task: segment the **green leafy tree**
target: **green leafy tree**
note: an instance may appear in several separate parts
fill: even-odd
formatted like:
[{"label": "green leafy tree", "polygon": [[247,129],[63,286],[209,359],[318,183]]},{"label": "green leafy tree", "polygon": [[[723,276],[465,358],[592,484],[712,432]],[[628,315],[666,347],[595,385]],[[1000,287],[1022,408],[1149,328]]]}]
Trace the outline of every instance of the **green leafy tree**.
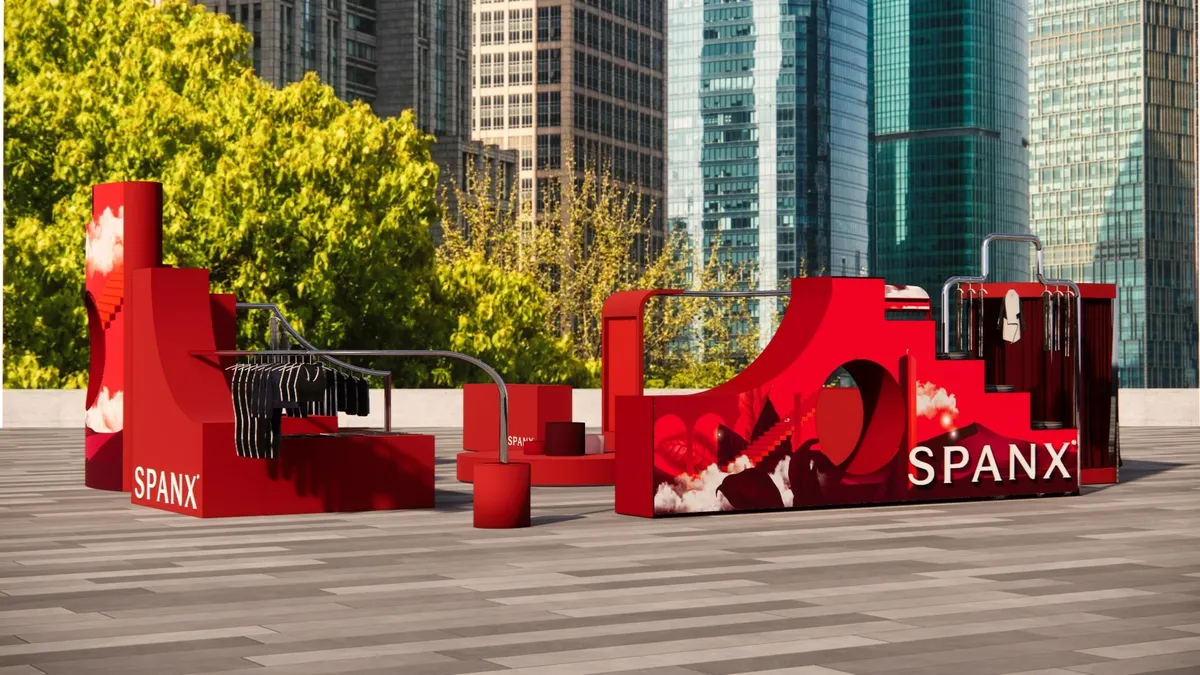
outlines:
[{"label": "green leafy tree", "polygon": [[[181,0],[152,5],[144,0],[12,0],[5,4],[5,381],[8,386],[79,386],[87,368],[86,317],[81,298],[85,225],[90,219],[90,190],[95,183],[148,179],[164,183],[164,251],[167,264],[211,269],[214,290],[235,293],[241,300],[278,302],[294,325],[317,345],[349,348],[424,347],[445,338],[431,333],[437,292],[429,227],[440,217],[436,196],[437,169],[430,159],[431,138],[419,131],[411,114],[381,121],[364,103],[346,104],[312,75],[280,91],[255,77],[246,59],[252,39],[228,18]],[[247,315],[241,323],[243,344],[265,334],[266,316]],[[396,363],[401,382],[422,382],[432,364]]]},{"label": "green leafy tree", "polygon": [[[696,249],[685,233],[654,233],[652,211],[635,188],[615,178],[604,166],[589,165],[578,170],[568,155],[563,177],[539,195],[536,214],[529,202],[518,204],[517,194],[506,195],[494,185],[492,174],[468,171],[467,186],[455,186],[455,200],[460,206],[461,222],[443,222],[444,240],[438,252],[441,265],[481,259],[505,272],[528,275],[546,301],[544,331],[588,369],[587,385],[597,386],[600,367],[602,307],[609,296],[621,290],[663,288],[702,288],[708,290],[732,290],[752,281],[745,268],[726,262],[715,246],[701,265],[694,265]],[[648,315],[646,341],[652,386],[711,387],[728,379],[752,355],[758,334],[749,319],[749,302],[738,300],[689,298],[657,302]],[[744,326],[744,332],[732,331],[733,326]]]},{"label": "green leafy tree", "polygon": [[[565,384],[586,385],[590,379],[584,364],[573,355],[570,338],[554,336],[546,331],[547,304],[545,295],[531,273],[505,270],[489,263],[479,254],[472,255],[439,265],[438,270],[441,310],[451,321],[448,344],[451,350],[475,356],[495,368],[507,383]],[[438,369],[435,375],[438,384],[491,381],[480,370],[468,364],[455,364]]]}]

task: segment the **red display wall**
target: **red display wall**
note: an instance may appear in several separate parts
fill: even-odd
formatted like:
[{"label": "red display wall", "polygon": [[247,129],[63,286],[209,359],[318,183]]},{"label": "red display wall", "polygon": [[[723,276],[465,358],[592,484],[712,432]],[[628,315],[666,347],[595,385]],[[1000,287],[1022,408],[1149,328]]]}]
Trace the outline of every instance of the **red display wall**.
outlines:
[{"label": "red display wall", "polygon": [[162,190],[157,183],[123,183],[97,186],[94,191],[94,216],[86,231],[86,262],[84,298],[88,313],[91,356],[86,418],[86,484],[91,487],[130,491],[132,503],[199,517],[239,516],[433,507],[434,503],[434,438],[428,435],[339,431],[336,417],[284,418],[281,448],[276,459],[238,457],[234,441],[234,411],[229,368],[235,360],[214,352],[236,348],[236,297],[210,293],[208,270],[162,267]]},{"label": "red display wall", "polygon": [[214,356],[215,351],[235,348],[234,296],[210,294],[208,270],[159,268],[132,272],[129,304],[137,309],[130,324],[129,343],[139,356],[129,362],[127,414],[132,418],[125,439],[133,503],[200,517],[218,517],[434,507],[434,439],[430,435],[350,433],[332,435],[319,432],[337,429],[335,419],[311,418],[288,421],[284,433],[309,433],[313,436],[284,436],[278,459],[239,458],[234,448],[234,413],[228,371],[232,359]]},{"label": "red display wall", "polygon": [[[884,282],[880,279],[812,278],[794,280],[790,304],[773,339],[759,357],[731,381],[708,392],[687,396],[616,395],[604,422],[613,424],[617,459],[616,508],[619,513],[640,516],[839,505],[1075,493],[1080,483],[1078,432],[1068,411],[1060,411],[1065,429],[1033,430],[1030,392],[992,393],[986,390],[985,360],[948,360],[937,356],[934,321],[887,319]],[[856,387],[826,386],[837,373]],[[605,349],[633,352],[632,346],[615,343]],[[607,350],[605,367],[621,371],[619,363],[609,363]],[[631,353],[620,356],[632,372]],[[614,371],[605,381],[618,380]]]}]

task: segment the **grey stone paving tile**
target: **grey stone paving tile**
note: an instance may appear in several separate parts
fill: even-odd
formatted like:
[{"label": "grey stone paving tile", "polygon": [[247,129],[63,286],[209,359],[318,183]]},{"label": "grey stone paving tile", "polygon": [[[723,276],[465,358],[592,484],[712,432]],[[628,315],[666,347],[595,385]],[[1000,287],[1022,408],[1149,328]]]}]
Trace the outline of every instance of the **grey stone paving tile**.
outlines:
[{"label": "grey stone paving tile", "polygon": [[21,665],[17,666],[0,666],[0,675],[45,675],[44,672],[30,665]]},{"label": "grey stone paving tile", "polygon": [[1188,652],[1112,661],[1099,662],[1094,664],[1074,666],[1073,670],[1090,675],[1138,675],[1168,671],[1182,670],[1189,675],[1200,671],[1200,652]]},{"label": "grey stone paving tile", "polygon": [[[125,657],[169,662],[185,658],[189,651],[202,650],[225,650],[248,649],[254,651],[248,653],[261,653],[264,646],[246,638],[239,637],[196,641],[124,646],[119,646],[44,653],[33,655],[9,656],[0,656],[0,666],[8,665],[31,664],[50,673],[53,664],[73,661],[83,664],[100,664],[106,660]],[[69,669],[57,671],[65,675],[73,671]]]},{"label": "grey stone paving tile", "polygon": [[1073,652],[1054,652],[1046,654],[1023,655],[985,661],[976,661],[924,666],[917,668],[885,671],[887,675],[963,675],[967,672],[971,675],[1003,675],[1014,672],[1014,667],[1019,672],[1043,672],[1057,670],[1061,673],[1072,674],[1071,667],[1094,663],[1097,658]]},{"label": "grey stone paving tile", "polygon": [[[608,625],[621,622],[605,616],[597,617],[570,618],[559,615],[550,615],[544,620],[534,621],[506,620],[502,623],[447,629],[455,634],[464,637],[477,637],[522,632],[532,632],[565,628],[579,628]],[[631,619],[638,622],[660,621],[698,617],[714,617],[751,612],[774,613],[778,610],[794,608],[804,603],[788,601],[757,603],[750,605],[733,605],[640,613]]]},{"label": "grey stone paving tile", "polygon": [[1017,672],[1006,672],[1001,675],[1078,675],[1079,671],[1073,670],[1068,670],[1061,668],[1044,668],[1046,669],[1029,670]]},{"label": "grey stone paving tile", "polygon": [[572,651],[576,652],[618,646],[636,646],[641,644],[683,640],[702,640],[708,638],[727,638],[744,635],[748,641],[761,634],[784,630],[792,631],[801,629],[849,625],[860,626],[875,622],[873,618],[852,614],[801,620],[774,617],[773,620],[742,623],[727,622],[725,615],[712,617],[714,625],[688,625],[682,621],[662,620],[662,627],[648,627],[633,634],[617,635],[605,635],[605,627],[598,626],[591,628],[594,634],[572,639],[556,639],[538,643],[527,643],[451,651],[439,650],[443,653],[464,659],[494,659]]},{"label": "grey stone paving tile", "polygon": [[1177,613],[1200,612],[1200,598],[1175,601],[1156,605],[1152,604],[1142,605],[1140,604],[1128,607],[1120,607],[1106,610],[1104,611],[1115,618],[1137,618]]}]

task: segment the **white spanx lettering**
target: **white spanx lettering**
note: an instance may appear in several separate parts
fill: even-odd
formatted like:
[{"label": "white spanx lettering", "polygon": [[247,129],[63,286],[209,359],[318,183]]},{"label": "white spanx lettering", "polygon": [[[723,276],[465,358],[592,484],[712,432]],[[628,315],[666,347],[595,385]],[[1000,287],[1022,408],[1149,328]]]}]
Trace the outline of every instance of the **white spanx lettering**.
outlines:
[{"label": "white spanx lettering", "polygon": [[1009,480],[1014,482],[1017,478],[1016,473],[1017,464],[1019,463],[1029,479],[1036,479],[1037,453],[1035,444],[1031,444],[1030,449],[1031,449],[1029,461],[1016,444],[1010,444]]},{"label": "white spanx lettering", "polygon": [[195,486],[199,478],[199,474],[185,476],[187,495],[186,499],[183,505],[186,509],[190,503],[190,508],[197,508],[195,497]]},{"label": "white spanx lettering", "polygon": [[135,485],[133,497],[184,508],[197,509],[196,492],[200,474],[184,474],[166,471],[156,471],[155,469],[138,466],[134,472]]},{"label": "white spanx lettering", "polygon": [[1070,480],[1070,476],[1062,460],[1070,444],[1065,442],[1057,452],[1050,443],[1044,443],[1045,446],[1049,452],[1051,464],[1044,476],[1045,479],[1049,479],[1056,469],[1060,472],[1062,477]]},{"label": "white spanx lettering", "polygon": [[986,471],[991,474],[994,482],[998,482],[1002,481],[1001,473],[997,467],[994,455],[990,445],[985,445],[980,460],[977,465],[972,480],[973,484],[980,482],[980,474]]},{"label": "white spanx lettering", "polygon": [[[1050,462],[1044,473],[1038,473],[1038,459],[1039,449],[1037,443],[1031,443],[1027,452],[1016,444],[1009,444],[1009,461],[1007,481],[1014,482],[1025,480],[1049,480],[1058,476],[1069,481],[1072,477],[1065,463],[1065,455],[1073,443],[1067,442],[1057,449],[1050,443],[1043,444],[1049,454]],[[910,484],[920,487],[929,486],[937,479],[933,449],[919,445],[909,452],[909,464],[916,470],[909,475]],[[1000,483],[1006,480],[990,445],[984,445],[974,468],[971,482],[980,483],[982,478],[989,476],[993,482]],[[944,450],[941,464],[943,484],[953,484],[953,471],[967,467],[972,462],[967,448],[960,446],[947,446]]]},{"label": "white spanx lettering", "polygon": [[[952,470],[962,468],[967,466],[969,459],[969,454],[967,448],[960,446],[946,446],[943,464],[943,482],[946,484],[952,484]],[[952,457],[958,453],[961,457],[961,461],[955,461]]]},{"label": "white spanx lettering", "polygon": [[916,467],[918,471],[926,475],[922,478],[917,478],[911,475],[909,477],[912,484],[919,486],[926,486],[933,482],[935,475],[935,468],[919,456],[923,455],[932,458],[933,454],[932,449],[922,446],[911,449],[910,456],[910,464]]}]

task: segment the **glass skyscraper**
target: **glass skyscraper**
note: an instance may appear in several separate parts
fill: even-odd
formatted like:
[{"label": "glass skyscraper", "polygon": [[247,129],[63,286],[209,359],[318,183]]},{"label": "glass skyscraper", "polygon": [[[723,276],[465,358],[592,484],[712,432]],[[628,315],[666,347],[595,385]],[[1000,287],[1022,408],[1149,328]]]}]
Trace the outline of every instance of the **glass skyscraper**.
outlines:
[{"label": "glass skyscraper", "polygon": [[[949,276],[979,274],[981,241],[989,233],[1028,233],[1028,11],[1025,0],[874,0],[872,7],[872,146],[873,178],[872,275],[885,277],[890,283],[920,285],[938,302],[941,286]],[[991,276],[992,280],[1029,280],[1029,248],[1000,242],[992,247]]]},{"label": "glass skyscraper", "polygon": [[1118,285],[1120,387],[1133,388],[1197,387],[1195,179],[1195,17],[1191,0],[1141,2],[1124,0],[1034,0],[1031,14],[1032,228],[1047,243],[1046,266],[1053,276]]},{"label": "glass skyscraper", "polygon": [[[668,15],[668,154],[668,221],[673,228],[685,228],[705,252],[714,238],[720,238],[722,254],[735,263],[750,263],[757,271],[759,289],[785,288],[791,278],[802,275],[865,276],[868,272],[868,111],[867,0],[745,0],[729,2],[670,0]],[[760,312],[762,334],[770,335],[772,312]]]}]

